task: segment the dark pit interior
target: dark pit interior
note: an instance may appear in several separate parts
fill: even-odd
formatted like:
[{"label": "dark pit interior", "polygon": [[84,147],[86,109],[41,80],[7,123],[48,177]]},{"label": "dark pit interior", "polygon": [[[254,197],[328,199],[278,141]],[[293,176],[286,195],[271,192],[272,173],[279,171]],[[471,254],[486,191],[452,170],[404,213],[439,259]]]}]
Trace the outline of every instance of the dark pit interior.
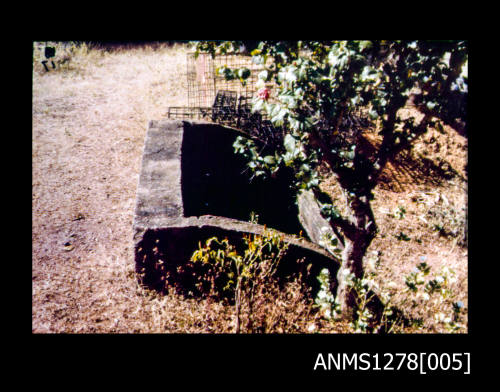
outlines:
[{"label": "dark pit interior", "polygon": [[[242,237],[242,233],[218,227],[207,226],[202,228],[194,227],[151,229],[145,232],[142,240],[138,245],[136,257],[136,270],[141,284],[162,293],[173,291],[186,296],[206,296],[209,281],[205,279],[208,268],[202,263],[194,263],[189,261],[193,252],[210,237],[227,238],[231,244],[235,246],[239,254],[243,254],[246,248]],[[281,282],[286,282],[288,278],[298,277],[306,285],[311,289],[311,293],[314,297],[320,288],[317,276],[324,267],[330,271],[331,276],[336,277],[339,265],[323,255],[298,246],[290,245],[279,265],[277,275]],[[223,290],[227,282],[226,277],[215,278],[219,288],[218,294],[222,297],[231,298],[231,293]]]},{"label": "dark pit interior", "polygon": [[182,174],[181,182],[182,186],[182,194],[185,217],[193,216],[212,215],[226,217],[244,221],[249,221],[252,212],[258,215],[258,223],[281,231],[290,234],[298,234],[303,229],[298,219],[298,209],[295,203],[295,196],[289,187],[291,183],[290,173],[282,172],[274,179],[263,180],[257,177],[250,181],[251,173],[243,156],[234,153],[233,144],[237,136],[236,131],[213,124],[197,124],[193,125],[185,123],[184,133],[182,145],[182,158],[181,162]]}]

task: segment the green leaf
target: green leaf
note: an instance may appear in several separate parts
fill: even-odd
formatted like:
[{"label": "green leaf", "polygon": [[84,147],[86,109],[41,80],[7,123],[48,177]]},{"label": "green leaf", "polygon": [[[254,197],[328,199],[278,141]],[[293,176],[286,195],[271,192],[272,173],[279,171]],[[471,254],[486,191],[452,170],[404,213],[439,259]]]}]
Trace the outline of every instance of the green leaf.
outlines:
[{"label": "green leaf", "polygon": [[267,70],[265,70],[261,71],[258,75],[258,78],[261,80],[266,81],[268,80],[269,74]]},{"label": "green leaf", "polygon": [[288,115],[288,109],[286,108],[281,108],[277,114],[273,117],[271,118],[271,122],[279,126],[283,125],[284,118],[287,113]]},{"label": "green leaf", "polygon": [[259,111],[262,110],[264,103],[265,102],[261,99],[257,99],[253,104],[252,108],[252,112],[254,113]]},{"label": "green leaf", "polygon": [[249,69],[247,68],[242,68],[238,70],[238,76],[239,78],[244,80],[248,78],[249,77],[251,73]]},{"label": "green leaf", "polygon": [[281,109],[279,105],[278,104],[270,103],[266,103],[266,110],[270,117],[272,118],[276,116],[278,114]]},{"label": "green leaf", "polygon": [[310,166],[307,164],[305,163],[301,165],[300,169],[305,172],[310,172],[311,170]]},{"label": "green leaf", "polygon": [[264,162],[270,165],[274,165],[276,162],[276,160],[274,156],[268,155],[263,158]]},{"label": "green leaf", "polygon": [[285,138],[284,139],[284,146],[285,148],[289,153],[293,154],[295,150],[296,142],[295,138],[290,134],[286,134]]},{"label": "green leaf", "polygon": [[294,157],[292,152],[286,152],[283,156],[283,160],[286,166],[289,167],[293,164]]},{"label": "green leaf", "polygon": [[438,105],[434,102],[427,102],[427,104],[426,105],[429,110],[432,110]]},{"label": "green leaf", "polygon": [[373,45],[371,41],[360,41],[359,46],[361,51],[365,50],[366,49],[370,49]]},{"label": "green leaf", "polygon": [[303,80],[307,78],[307,71],[306,67],[300,67],[298,71],[298,76],[300,80]]},{"label": "green leaf", "polygon": [[375,120],[379,117],[378,113],[374,110],[370,110],[369,113],[369,115],[370,119]]},{"label": "green leaf", "polygon": [[289,117],[289,121],[291,129],[295,131],[299,130],[300,122],[294,118],[293,117]]}]

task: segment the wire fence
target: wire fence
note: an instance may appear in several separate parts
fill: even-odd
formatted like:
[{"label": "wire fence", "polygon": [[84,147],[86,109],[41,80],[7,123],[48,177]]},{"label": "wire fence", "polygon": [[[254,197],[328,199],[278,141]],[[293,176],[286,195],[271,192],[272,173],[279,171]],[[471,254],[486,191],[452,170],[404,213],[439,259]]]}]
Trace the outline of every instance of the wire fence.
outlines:
[{"label": "wire fence", "polygon": [[[188,53],[186,64],[188,106],[181,107],[169,107],[167,116],[171,119],[177,119],[204,120],[245,129],[257,126],[259,122],[266,121],[266,115],[262,113],[251,113],[252,100],[257,90],[256,85],[258,74],[264,68],[252,62],[251,57],[235,54],[220,55],[212,58],[210,54],[202,53],[195,57],[194,53]],[[228,80],[217,71],[224,67],[236,69],[246,68],[250,70],[250,76],[246,79],[244,84],[238,79]],[[268,88],[272,90],[273,85],[269,84]]]},{"label": "wire fence", "polygon": [[[188,92],[188,106],[180,107],[168,107],[168,119],[195,120],[203,120],[237,128],[242,130],[255,137],[267,142],[275,142],[283,138],[283,129],[272,124],[265,112],[252,112],[252,101],[257,92],[258,73],[263,70],[263,66],[252,62],[251,56],[236,54],[217,55],[214,59],[209,53],[201,53],[197,57],[192,53],[188,53],[186,60],[186,69]],[[365,110],[358,110],[343,117],[339,128],[343,128],[342,137],[356,138],[352,133],[358,134],[361,130],[372,125],[368,118]],[[250,75],[243,84],[239,79],[227,80],[223,74],[218,71],[224,67],[235,69],[246,68],[250,70]],[[273,93],[276,87],[272,82],[267,82],[266,87],[270,93],[269,102],[275,102]],[[319,125],[326,129],[332,127],[327,121]]]}]

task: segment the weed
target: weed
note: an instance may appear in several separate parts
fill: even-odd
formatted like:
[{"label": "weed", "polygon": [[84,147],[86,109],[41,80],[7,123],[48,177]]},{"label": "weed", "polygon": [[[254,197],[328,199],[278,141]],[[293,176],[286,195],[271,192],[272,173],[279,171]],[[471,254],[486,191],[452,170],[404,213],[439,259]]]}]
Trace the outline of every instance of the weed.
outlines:
[{"label": "weed", "polygon": [[394,217],[398,219],[402,219],[404,218],[406,213],[406,209],[402,206],[398,206],[394,213]]},{"label": "weed", "polygon": [[406,233],[401,232],[397,235],[395,235],[395,238],[399,240],[400,241],[409,241],[412,239],[405,234]]},{"label": "weed", "polygon": [[326,269],[321,270],[317,278],[320,283],[320,289],[317,294],[315,299],[315,303],[319,308],[321,315],[327,319],[331,320],[335,320],[339,318],[340,314],[340,305],[335,299],[335,297],[331,290],[331,279],[329,271],[325,268]]},{"label": "weed", "polygon": [[[429,332],[462,332],[465,327],[463,318],[465,310],[465,306],[462,301],[455,301],[456,295],[451,288],[451,284],[455,282],[455,272],[445,266],[440,273],[433,277],[429,277],[431,268],[424,262],[420,262],[405,279],[406,288],[403,293],[403,299],[395,300],[395,282],[389,282],[386,287],[379,288],[375,281],[378,273],[374,272],[367,273],[361,278],[355,278],[353,274],[345,276],[349,286],[353,288],[357,295],[357,309],[356,316],[350,323],[350,332],[357,333],[382,332],[387,333],[408,332],[417,332],[425,329]],[[328,271],[322,270],[318,278],[321,288],[315,301],[320,310],[321,315],[335,323],[341,316],[337,301],[330,290],[331,284]],[[379,292],[378,297],[382,301],[383,308],[380,319],[371,311],[369,305],[375,296],[375,292]]]},{"label": "weed", "polygon": [[235,332],[240,333],[242,329],[241,321],[242,315],[243,301],[246,301],[247,311],[246,331],[253,331],[254,319],[253,309],[255,309],[256,295],[264,293],[259,287],[268,283],[274,275],[281,259],[289,247],[277,233],[266,229],[263,235],[250,234],[243,237],[246,247],[244,254],[239,254],[234,246],[226,239],[220,240],[215,237],[209,238],[206,243],[193,253],[191,261],[200,262],[211,267],[208,277],[211,283],[210,288],[213,294],[216,290],[215,276],[224,276],[225,283],[223,290],[233,292],[236,321]]}]

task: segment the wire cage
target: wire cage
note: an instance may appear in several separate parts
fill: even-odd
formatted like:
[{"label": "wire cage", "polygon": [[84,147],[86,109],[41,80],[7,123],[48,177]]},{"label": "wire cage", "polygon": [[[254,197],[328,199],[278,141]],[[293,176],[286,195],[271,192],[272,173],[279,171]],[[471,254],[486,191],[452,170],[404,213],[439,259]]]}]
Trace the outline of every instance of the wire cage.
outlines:
[{"label": "wire cage", "polygon": [[[262,68],[251,61],[251,57],[234,54],[220,55],[213,58],[208,54],[200,54],[197,58],[192,54],[187,54],[187,61],[188,93],[188,106],[193,107],[212,106],[218,90],[234,91],[238,96],[242,96],[246,98],[251,98],[255,92],[255,87],[257,79],[257,74]],[[248,68],[251,73],[244,86],[238,79],[230,80],[226,80],[224,76],[217,73],[217,70],[225,66],[232,68]]]},{"label": "wire cage", "polygon": [[[196,57],[194,53],[187,53],[187,65],[188,107],[169,107],[167,116],[171,119],[191,119],[205,120],[244,129],[250,131],[264,122],[269,125],[266,115],[262,113],[252,113],[251,108],[253,98],[257,90],[256,85],[259,73],[263,67],[252,62],[251,57],[238,54],[231,54],[221,55],[214,58],[208,53],[201,53]],[[250,75],[243,84],[239,79],[227,80],[224,76],[219,74],[218,70],[224,66],[235,69],[246,68],[250,70]]]},{"label": "wire cage", "polygon": [[[207,53],[201,53],[196,57],[194,53],[188,53],[186,59],[187,69],[188,107],[169,107],[167,117],[173,119],[204,120],[241,129],[249,134],[266,142],[275,142],[283,138],[283,129],[273,126],[265,112],[252,112],[252,100],[258,90],[256,86],[259,72],[263,70],[263,66],[252,62],[251,56],[236,54],[219,55],[214,57]],[[355,131],[357,132],[372,125],[368,118],[365,110],[357,110],[344,116],[341,126],[350,132],[342,132],[343,137]],[[228,80],[217,71],[223,67],[236,69],[245,68],[250,69],[250,76],[246,79],[244,84],[238,79]],[[273,102],[273,91],[275,87],[271,81],[265,87],[271,92],[269,101]],[[330,124],[324,123],[323,127],[328,128]]]}]

